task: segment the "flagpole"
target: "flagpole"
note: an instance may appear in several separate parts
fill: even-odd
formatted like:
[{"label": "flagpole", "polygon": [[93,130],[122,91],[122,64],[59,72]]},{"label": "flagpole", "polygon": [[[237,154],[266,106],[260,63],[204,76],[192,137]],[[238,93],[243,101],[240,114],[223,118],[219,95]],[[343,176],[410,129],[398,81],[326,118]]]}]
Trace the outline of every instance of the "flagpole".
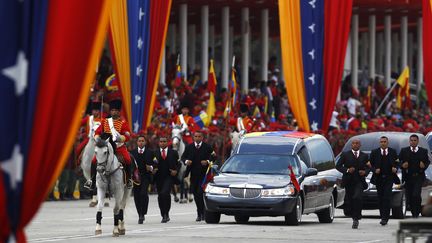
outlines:
[{"label": "flagpole", "polygon": [[391,93],[398,83],[396,82],[394,82],[394,83],[390,89],[387,93],[386,95],[378,107],[374,114],[375,115],[377,115],[382,107],[384,103],[389,97]]}]

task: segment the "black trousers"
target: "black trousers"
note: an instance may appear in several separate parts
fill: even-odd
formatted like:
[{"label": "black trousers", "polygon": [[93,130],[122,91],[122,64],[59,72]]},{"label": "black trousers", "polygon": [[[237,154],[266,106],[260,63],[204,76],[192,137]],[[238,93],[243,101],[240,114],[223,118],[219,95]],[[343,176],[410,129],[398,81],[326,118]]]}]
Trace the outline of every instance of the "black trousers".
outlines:
[{"label": "black trousers", "polygon": [[421,209],[421,203],[422,199],[421,196],[421,192],[423,181],[423,176],[419,175],[417,176],[408,176],[406,182],[406,197],[412,213],[413,217],[418,217],[420,213]]},{"label": "black trousers", "polygon": [[193,181],[191,180],[190,190],[193,194],[194,196],[194,200],[197,208],[197,212],[198,216],[203,216],[204,214],[204,192],[201,186],[202,178],[200,179],[194,179]]},{"label": "black trousers", "polygon": [[141,184],[138,186],[134,185],[133,190],[133,192],[134,200],[137,212],[140,218],[147,214],[149,199],[148,192],[148,188],[150,183],[150,179],[149,176],[145,175],[141,175]]},{"label": "black trousers", "polygon": [[361,212],[363,204],[363,187],[362,182],[358,181],[352,181],[352,182],[348,184],[345,188],[346,192],[344,200],[344,204],[346,208],[347,207],[348,211],[354,220],[360,220],[361,218]]},{"label": "black trousers", "polygon": [[164,178],[159,178],[156,182],[157,189],[158,195],[158,203],[162,217],[170,215],[169,214],[169,213],[171,205],[171,196],[170,194],[173,183],[173,179],[169,176]]},{"label": "black trousers", "polygon": [[393,178],[392,176],[388,176],[384,177],[380,175],[378,179],[377,177],[377,186],[376,184],[377,189],[378,199],[380,214],[381,219],[385,220],[389,220],[390,213],[392,194]]}]

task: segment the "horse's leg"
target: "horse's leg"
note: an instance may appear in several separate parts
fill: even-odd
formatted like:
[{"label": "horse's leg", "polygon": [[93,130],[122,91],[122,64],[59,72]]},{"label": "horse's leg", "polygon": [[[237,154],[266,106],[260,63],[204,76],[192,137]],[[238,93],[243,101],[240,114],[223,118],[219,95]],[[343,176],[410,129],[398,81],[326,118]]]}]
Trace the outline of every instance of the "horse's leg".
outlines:
[{"label": "horse's leg", "polygon": [[98,202],[97,209],[98,209],[96,217],[96,224],[95,235],[98,235],[102,233],[101,224],[102,217],[102,213],[104,202],[105,190],[102,188],[98,187],[97,190]]},{"label": "horse's leg", "polygon": [[122,180],[119,176],[117,176],[111,181],[111,185],[115,185],[111,188],[114,193],[115,204],[113,209],[114,219],[114,223],[113,236],[116,237],[122,234],[124,232],[120,232],[119,224],[120,222],[120,204],[122,199],[123,193],[122,195],[123,190],[122,189],[123,185]]},{"label": "horse's leg", "polygon": [[119,223],[119,228],[120,234],[124,235],[126,231],[124,224],[125,223],[124,218],[124,209],[125,209],[127,204],[127,200],[131,192],[131,189],[127,189],[125,186],[122,194],[122,198],[120,202],[120,211],[119,216],[120,214]]}]

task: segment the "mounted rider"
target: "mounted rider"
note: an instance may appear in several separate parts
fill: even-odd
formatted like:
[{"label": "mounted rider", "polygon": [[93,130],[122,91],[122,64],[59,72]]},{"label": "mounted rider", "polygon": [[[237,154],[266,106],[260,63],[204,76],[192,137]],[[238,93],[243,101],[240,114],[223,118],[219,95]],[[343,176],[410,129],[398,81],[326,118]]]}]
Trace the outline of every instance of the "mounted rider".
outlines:
[{"label": "mounted rider", "polygon": [[77,147],[75,152],[78,157],[78,163],[80,163],[81,154],[83,150],[87,144],[90,138],[94,137],[95,132],[97,128],[101,125],[102,121],[101,111],[101,102],[93,101],[91,104],[91,112],[92,114],[87,116],[82,119],[80,127],[85,127],[85,132],[86,136],[83,140]]},{"label": "mounted rider", "polygon": [[[131,159],[126,147],[125,142],[129,141],[131,133],[127,121],[121,117],[121,112],[120,114],[122,104],[121,100],[112,100],[110,103],[110,111],[111,117],[103,119],[102,123],[95,132],[95,140],[99,139],[101,135],[105,134],[110,135],[110,142],[113,146],[113,148],[118,159],[122,164],[125,170],[126,176],[127,187],[132,189],[131,170]],[[95,174],[92,170],[92,179]],[[94,159],[91,164],[96,163]]]},{"label": "mounted rider", "polygon": [[181,114],[174,117],[174,125],[177,125],[181,127],[183,141],[187,144],[189,144],[193,142],[192,135],[191,133],[193,133],[198,130],[199,130],[199,126],[194,121],[193,117],[189,116],[189,108],[185,105],[183,105],[181,109]]},{"label": "mounted rider", "polygon": [[252,131],[252,130],[254,123],[252,119],[248,117],[249,113],[249,108],[247,104],[243,103],[241,104],[240,105],[240,115],[237,119],[236,124],[236,128],[239,133],[244,134]]}]

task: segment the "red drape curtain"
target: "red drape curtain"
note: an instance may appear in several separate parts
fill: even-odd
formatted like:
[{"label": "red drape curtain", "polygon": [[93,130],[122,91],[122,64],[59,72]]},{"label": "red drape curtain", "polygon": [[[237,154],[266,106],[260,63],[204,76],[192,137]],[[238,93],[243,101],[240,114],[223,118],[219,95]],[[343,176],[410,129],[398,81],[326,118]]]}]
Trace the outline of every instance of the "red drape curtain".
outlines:
[{"label": "red drape curtain", "polygon": [[424,75],[424,80],[428,98],[429,107],[432,107],[432,49],[432,5],[432,0],[423,0],[423,12],[422,10],[423,16],[423,53]]},{"label": "red drape curtain", "polygon": [[153,113],[157,89],[159,81],[159,74],[161,59],[162,59],[163,49],[165,46],[165,40],[168,24],[171,7],[172,0],[168,0],[164,1],[150,1],[150,50],[148,64],[149,62],[148,70],[146,95],[145,99],[145,104],[147,104],[144,111],[143,123],[143,127],[146,128],[150,123],[151,117]]},{"label": "red drape curtain", "polygon": [[322,127],[323,131],[328,131],[329,124],[335,104],[339,88],[341,84],[342,75],[347,43],[350,31],[350,27],[352,11],[353,0],[326,0],[325,5],[324,19],[325,24],[324,31],[324,55],[323,59],[324,67],[324,81],[325,85],[323,121]]},{"label": "red drape curtain", "polygon": [[90,90],[90,85],[95,75],[95,68],[102,49],[107,30],[108,16],[108,0],[75,0],[73,1],[50,1],[48,12],[46,33],[38,93],[34,118],[31,143],[28,159],[24,174],[20,221],[17,233],[17,242],[25,242],[23,230],[33,217],[44,200],[54,181],[60,173],[67,158],[70,154],[79,124],[82,111],[85,108]]}]

